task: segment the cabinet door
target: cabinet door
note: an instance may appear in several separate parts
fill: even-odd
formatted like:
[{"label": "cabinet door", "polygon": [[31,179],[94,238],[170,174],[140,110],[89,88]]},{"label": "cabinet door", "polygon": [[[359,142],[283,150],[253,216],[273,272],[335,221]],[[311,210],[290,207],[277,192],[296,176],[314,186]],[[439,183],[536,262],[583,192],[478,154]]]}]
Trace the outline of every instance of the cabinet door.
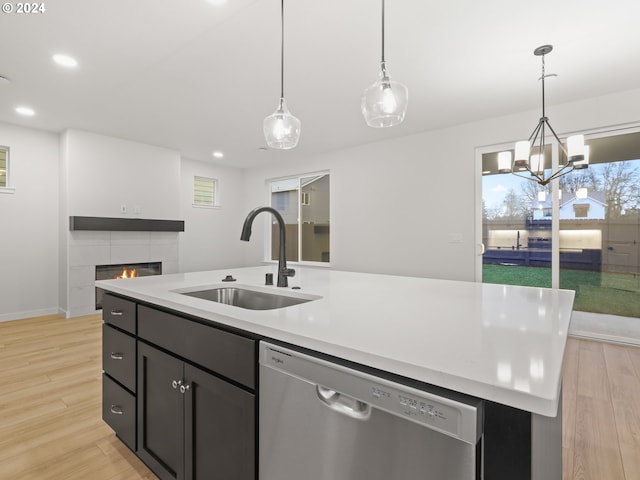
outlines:
[{"label": "cabinet door", "polygon": [[138,455],[162,480],[183,478],[183,449],[184,442],[183,419],[184,397],[177,383],[183,379],[183,362],[141,342],[138,343]]},{"label": "cabinet door", "polygon": [[185,480],[255,480],[255,395],[233,385],[190,365],[185,365],[185,382],[188,386],[185,395]]}]

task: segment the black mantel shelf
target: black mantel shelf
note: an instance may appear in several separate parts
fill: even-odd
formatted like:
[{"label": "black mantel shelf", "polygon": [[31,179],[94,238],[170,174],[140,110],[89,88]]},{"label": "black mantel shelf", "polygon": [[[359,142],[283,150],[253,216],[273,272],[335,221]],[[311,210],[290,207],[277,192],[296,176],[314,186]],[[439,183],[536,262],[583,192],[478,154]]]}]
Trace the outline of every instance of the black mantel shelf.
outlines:
[{"label": "black mantel shelf", "polygon": [[178,220],[147,219],[133,218],[119,218],[99,217],[69,216],[69,226],[71,231],[141,231],[164,232],[184,232],[184,220]]}]

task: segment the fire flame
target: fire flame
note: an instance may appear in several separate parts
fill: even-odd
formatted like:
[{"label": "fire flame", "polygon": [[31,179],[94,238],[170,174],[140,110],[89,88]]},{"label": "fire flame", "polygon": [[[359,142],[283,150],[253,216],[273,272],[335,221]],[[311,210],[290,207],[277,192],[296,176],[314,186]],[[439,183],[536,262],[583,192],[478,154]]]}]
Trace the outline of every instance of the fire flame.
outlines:
[{"label": "fire flame", "polygon": [[127,278],[131,278],[138,277],[138,275],[135,269],[128,270],[127,268],[124,268],[121,275],[114,277],[118,279]]}]

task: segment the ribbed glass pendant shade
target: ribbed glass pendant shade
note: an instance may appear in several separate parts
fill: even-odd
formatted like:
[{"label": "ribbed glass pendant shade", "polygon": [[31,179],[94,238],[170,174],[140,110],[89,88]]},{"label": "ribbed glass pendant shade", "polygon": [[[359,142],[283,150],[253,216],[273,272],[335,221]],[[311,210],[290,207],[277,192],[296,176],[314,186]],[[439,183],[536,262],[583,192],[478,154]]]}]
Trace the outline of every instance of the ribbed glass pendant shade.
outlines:
[{"label": "ribbed glass pendant shade", "polygon": [[400,124],[404,119],[406,113],[408,102],[408,90],[406,86],[401,83],[395,81],[391,81],[387,75],[381,72],[381,78],[376,82],[365,89],[361,98],[361,109],[366,122],[370,127],[379,128],[391,127]]},{"label": "ribbed glass pendant shade", "polygon": [[279,149],[290,149],[296,147],[300,137],[301,129],[301,124],[300,120],[288,112],[284,98],[280,98],[278,107],[273,114],[265,118],[263,124],[265,138],[269,147]]}]

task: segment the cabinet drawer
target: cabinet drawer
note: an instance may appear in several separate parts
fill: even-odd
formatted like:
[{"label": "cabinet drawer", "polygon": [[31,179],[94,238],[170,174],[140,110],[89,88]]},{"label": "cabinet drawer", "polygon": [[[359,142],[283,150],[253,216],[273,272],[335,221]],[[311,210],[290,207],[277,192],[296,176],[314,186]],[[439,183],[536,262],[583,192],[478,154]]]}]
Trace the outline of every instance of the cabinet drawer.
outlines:
[{"label": "cabinet drawer", "polygon": [[135,393],[136,383],[136,339],[106,324],[103,324],[103,354],[102,358],[103,366],[103,370],[131,391]]},{"label": "cabinet drawer", "polygon": [[134,302],[120,298],[105,292],[102,303],[103,303],[103,320],[108,323],[118,327],[133,334],[136,334],[136,305]]},{"label": "cabinet drawer", "polygon": [[136,451],[136,422],[135,397],[104,374],[103,377],[102,419],[115,431],[115,433],[131,450]]},{"label": "cabinet drawer", "polygon": [[255,390],[255,341],[235,334],[164,312],[140,305],[138,312],[138,333],[139,337],[164,348],[188,360]]}]

